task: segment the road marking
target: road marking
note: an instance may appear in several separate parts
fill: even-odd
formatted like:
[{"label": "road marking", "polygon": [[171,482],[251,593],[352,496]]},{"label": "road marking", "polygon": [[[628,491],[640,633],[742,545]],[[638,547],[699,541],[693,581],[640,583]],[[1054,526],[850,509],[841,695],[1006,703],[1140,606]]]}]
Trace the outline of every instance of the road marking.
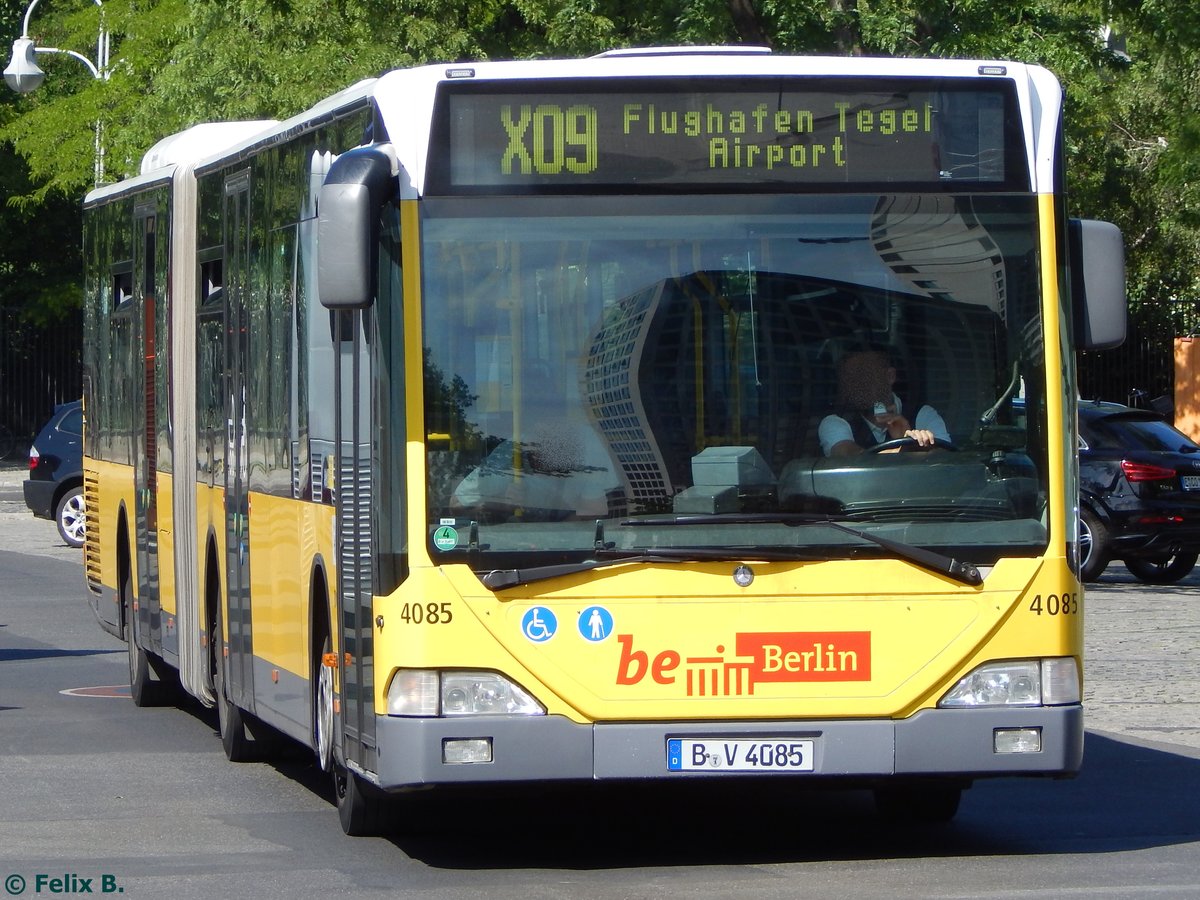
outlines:
[{"label": "road marking", "polygon": [[60,694],[76,697],[121,698],[126,699],[131,697],[129,685],[112,685],[108,686],[82,687],[62,690]]}]

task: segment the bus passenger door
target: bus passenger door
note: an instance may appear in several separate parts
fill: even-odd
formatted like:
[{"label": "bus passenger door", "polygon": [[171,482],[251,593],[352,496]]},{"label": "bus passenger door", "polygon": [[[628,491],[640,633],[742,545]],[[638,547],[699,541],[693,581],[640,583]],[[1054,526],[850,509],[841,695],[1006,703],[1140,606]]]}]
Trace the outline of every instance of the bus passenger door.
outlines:
[{"label": "bus passenger door", "polygon": [[337,508],[338,614],[341,630],[341,727],[344,759],[373,772],[377,767],[374,707],[371,536],[372,471],[370,445],[370,359],[362,311],[334,313],[337,352],[334,373],[336,406],[335,439],[338,454],[336,489]]},{"label": "bus passenger door", "polygon": [[228,662],[226,688],[230,701],[253,712],[253,699],[250,570],[250,507],[248,497],[249,466],[247,441],[248,339],[250,289],[249,282],[250,213],[249,202],[250,173],[248,169],[226,179],[224,198],[224,227],[226,259],[225,306],[225,370],[227,377],[225,396],[226,424],[224,521],[225,519],[227,617],[225,623],[229,638]]},{"label": "bus passenger door", "polygon": [[159,313],[155,289],[156,223],[155,206],[151,204],[134,209],[134,263],[133,280],[135,301],[138,305],[136,327],[140,328],[140,359],[135,362],[135,379],[140,379],[140,389],[134,393],[135,414],[133,418],[135,498],[134,523],[137,566],[137,613],[134,620],[140,646],[161,653],[162,630],[159,588],[158,555],[156,436],[156,382],[155,378],[157,317]]}]

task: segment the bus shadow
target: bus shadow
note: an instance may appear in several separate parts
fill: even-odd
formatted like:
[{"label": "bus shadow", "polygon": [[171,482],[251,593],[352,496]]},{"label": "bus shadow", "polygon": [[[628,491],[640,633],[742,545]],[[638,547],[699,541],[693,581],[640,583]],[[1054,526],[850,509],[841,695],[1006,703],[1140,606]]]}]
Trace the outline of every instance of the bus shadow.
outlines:
[{"label": "bus shadow", "polygon": [[965,793],[958,817],[947,826],[894,825],[877,816],[868,791],[736,784],[538,786],[534,788],[436,792],[405,796],[396,810],[396,832],[389,839],[408,856],[435,867],[451,869],[561,868],[582,870],[705,864],[737,865],[824,860],[1099,853],[1189,843],[1200,839],[1200,809],[1179,799],[1200,796],[1200,759],[1091,733],[1087,737],[1083,771],[1075,780],[1007,779],[981,781]]},{"label": "bus shadow", "polygon": [[[908,858],[1108,853],[1200,842],[1200,806],[1183,799],[1200,796],[1200,750],[1138,742],[1089,731],[1081,775],[1067,780],[1009,778],[980,780],[964,794],[959,813],[950,824],[929,826],[895,825],[877,815],[870,791],[772,781],[755,784],[732,782],[562,784],[474,787],[418,792],[396,796],[388,841],[408,856],[433,867],[453,870],[546,868],[583,871],[666,866],[731,865]],[[331,806],[328,827],[337,828],[330,775],[319,770],[309,749],[282,738],[265,763]],[[194,702],[182,706],[218,736],[216,711]]]}]

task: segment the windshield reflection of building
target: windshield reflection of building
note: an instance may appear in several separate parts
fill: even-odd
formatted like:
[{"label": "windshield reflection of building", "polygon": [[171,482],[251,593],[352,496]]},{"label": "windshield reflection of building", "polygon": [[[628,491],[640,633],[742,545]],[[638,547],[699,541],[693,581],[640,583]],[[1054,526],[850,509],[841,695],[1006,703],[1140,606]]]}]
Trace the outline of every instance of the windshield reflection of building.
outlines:
[{"label": "windshield reflection of building", "polygon": [[584,395],[588,409],[623,477],[625,490],[635,508],[660,502],[673,493],[671,478],[651,427],[642,388],[641,367],[650,331],[662,301],[665,283],[659,283],[627,297],[610,308],[589,346],[584,372]]}]

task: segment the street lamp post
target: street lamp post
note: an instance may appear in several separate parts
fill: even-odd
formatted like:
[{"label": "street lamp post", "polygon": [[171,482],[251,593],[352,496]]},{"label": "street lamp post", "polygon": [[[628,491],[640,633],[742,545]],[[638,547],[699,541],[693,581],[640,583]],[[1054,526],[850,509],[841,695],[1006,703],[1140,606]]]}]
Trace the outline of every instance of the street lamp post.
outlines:
[{"label": "street lamp post", "polygon": [[[26,94],[38,88],[45,78],[45,72],[37,65],[37,55],[43,53],[58,53],[67,55],[82,62],[96,80],[107,80],[109,73],[109,35],[101,23],[97,44],[96,59],[94,63],[84,55],[72,50],[49,47],[38,47],[29,34],[30,19],[40,0],[31,0],[24,14],[22,35],[13,42],[12,58],[3,73],[6,84],[17,93]],[[95,143],[95,181],[98,186],[103,181],[104,173],[103,148],[101,138],[101,124],[97,121]],[[93,0],[98,7],[103,7],[103,0]]]}]

